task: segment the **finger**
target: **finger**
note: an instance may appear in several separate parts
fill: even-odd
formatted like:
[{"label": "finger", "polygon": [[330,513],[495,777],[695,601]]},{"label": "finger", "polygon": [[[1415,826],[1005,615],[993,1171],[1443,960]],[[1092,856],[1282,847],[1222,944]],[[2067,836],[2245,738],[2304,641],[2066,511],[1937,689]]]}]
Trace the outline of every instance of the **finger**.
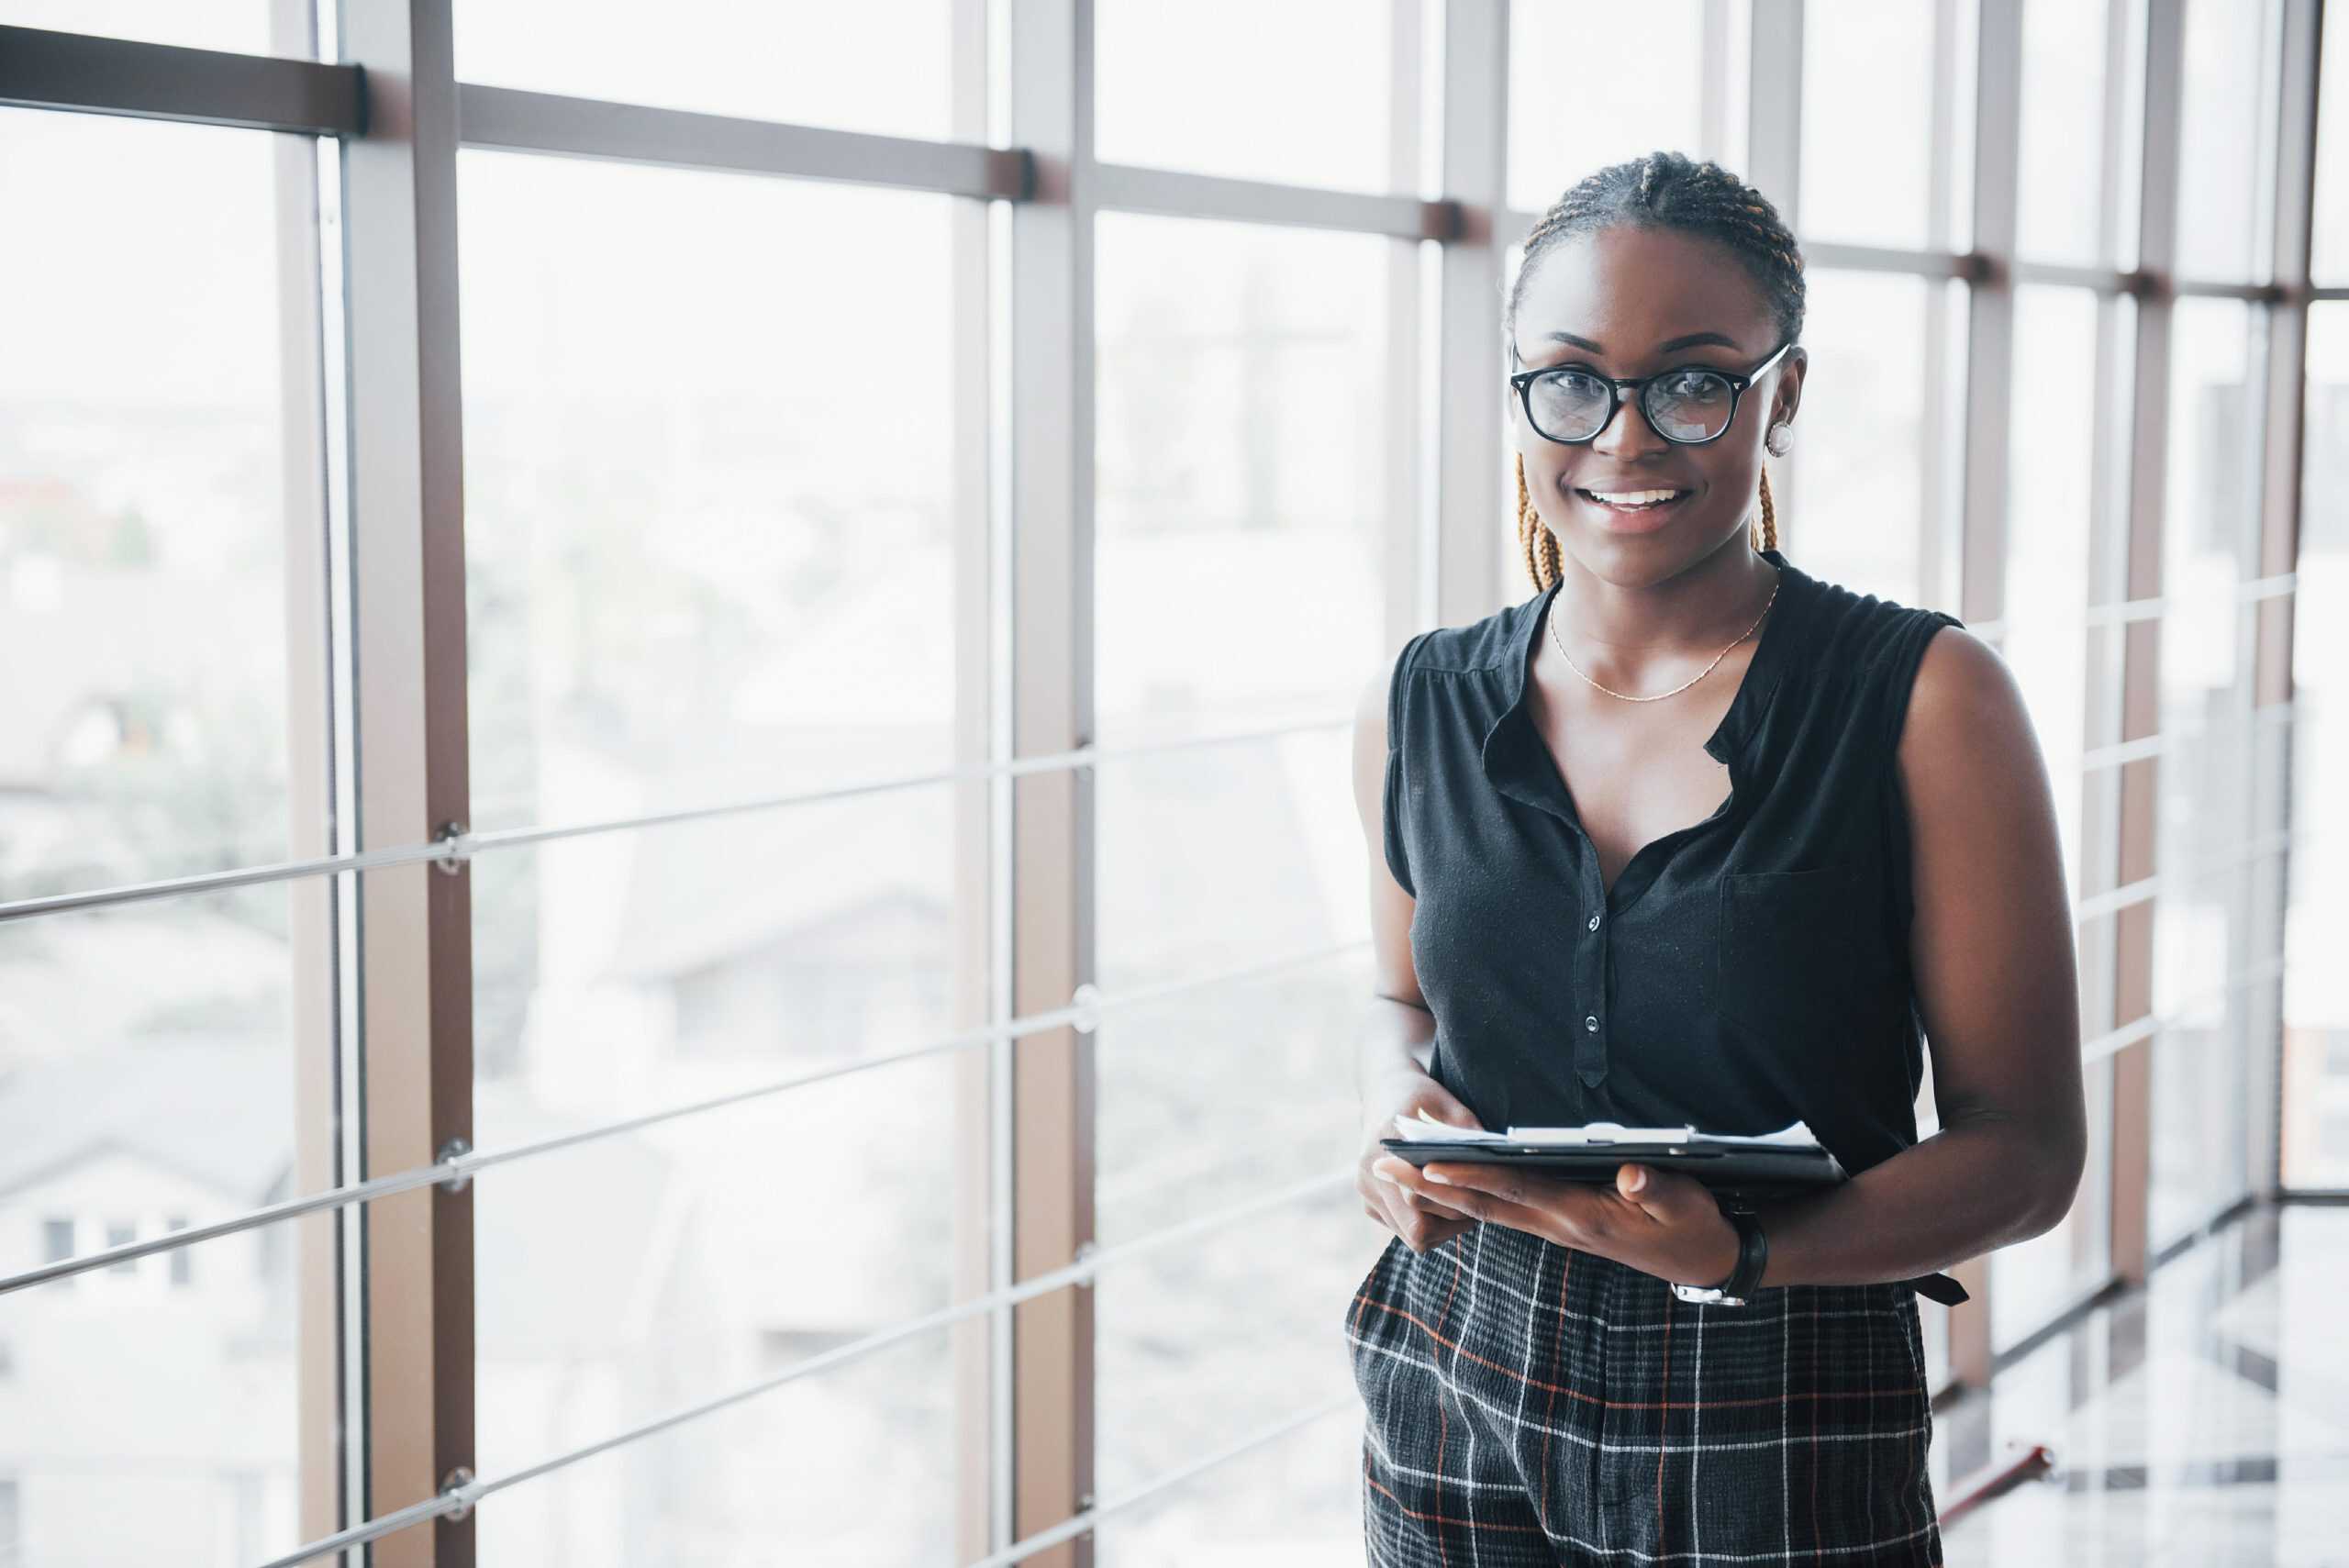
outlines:
[{"label": "finger", "polygon": [[1440,1187],[1464,1188],[1487,1195],[1505,1203],[1526,1206],[1533,1200],[1523,1173],[1500,1165],[1453,1162],[1431,1162],[1419,1171],[1425,1181]]},{"label": "finger", "polygon": [[1420,1183],[1419,1171],[1408,1162],[1390,1156],[1374,1163],[1373,1172],[1386,1189],[1399,1218],[1405,1214],[1464,1223],[1475,1218],[1454,1202],[1446,1201],[1441,1190],[1431,1190]]}]

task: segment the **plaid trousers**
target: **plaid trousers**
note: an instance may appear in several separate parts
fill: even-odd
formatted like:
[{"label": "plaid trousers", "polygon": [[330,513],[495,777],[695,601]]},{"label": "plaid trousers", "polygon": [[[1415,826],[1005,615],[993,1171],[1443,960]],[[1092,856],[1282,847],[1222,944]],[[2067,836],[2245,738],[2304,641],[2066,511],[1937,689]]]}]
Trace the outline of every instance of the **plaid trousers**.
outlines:
[{"label": "plaid trousers", "polygon": [[1538,1564],[1941,1564],[1943,1560],[1927,1462],[1932,1425],[1916,1295],[1905,1283],[1766,1286],[1742,1307],[1683,1304],[1657,1276],[1496,1223],[1481,1222],[1421,1255],[1392,1238],[1348,1305],[1346,1329],[1356,1385],[1364,1403],[1363,1519],[1369,1562],[1383,1568],[1509,1568]]}]

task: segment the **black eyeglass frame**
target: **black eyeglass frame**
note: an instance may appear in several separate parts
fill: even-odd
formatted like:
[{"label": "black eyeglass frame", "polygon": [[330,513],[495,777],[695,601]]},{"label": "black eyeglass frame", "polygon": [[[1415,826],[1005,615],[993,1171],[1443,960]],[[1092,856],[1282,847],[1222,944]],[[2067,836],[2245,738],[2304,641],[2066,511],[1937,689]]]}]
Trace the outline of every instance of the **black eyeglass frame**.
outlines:
[{"label": "black eyeglass frame", "polygon": [[[1761,363],[1742,374],[1698,362],[1683,363],[1640,378],[1617,379],[1605,377],[1582,361],[1515,373],[1507,379],[1518,394],[1529,428],[1546,439],[1559,444],[1587,445],[1610,427],[1622,404],[1624,389],[1637,389],[1642,415],[1661,438],[1678,445],[1706,445],[1723,438],[1733,426],[1742,394],[1765,374],[1796,344],[1792,339],[1786,340]],[[1658,380],[1693,369],[1722,378],[1731,386],[1731,411],[1720,430],[1709,436],[1688,440],[1668,434],[1646,406],[1646,387]],[[1538,378],[1569,371],[1584,373],[1608,386],[1609,403],[1605,417],[1589,436],[1572,439],[1552,436],[1542,428],[1531,406],[1531,385]]]}]

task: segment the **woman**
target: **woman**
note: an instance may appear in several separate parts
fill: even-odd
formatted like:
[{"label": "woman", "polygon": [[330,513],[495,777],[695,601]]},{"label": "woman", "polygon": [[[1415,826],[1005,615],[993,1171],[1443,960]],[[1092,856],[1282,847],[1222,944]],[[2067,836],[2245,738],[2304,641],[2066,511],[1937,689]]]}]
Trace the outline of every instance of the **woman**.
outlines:
[{"label": "woman", "polygon": [[[1663,152],[1597,172],[1534,227],[1508,309],[1520,537],[1536,595],[1471,625],[1416,635],[1363,692],[1355,787],[1370,847],[1379,999],[1363,1058],[1363,1198],[1394,1235],[1347,1307],[1346,1328],[1367,1414],[1363,1502],[1370,1561],[1386,1563],[1943,1562],[1927,1462],[1932,1426],[1916,1294],[1952,1283],[1932,1271],[2046,1231],[2069,1209],[2086,1151],[2071,916],[2048,780],[2020,695],[2002,661],[1952,617],[1863,595],[1805,573],[1780,550],[1762,454],[1787,451],[1806,374],[1802,260],[1771,204],[1716,165]],[[1417,1170],[1379,1148],[1395,1117],[1421,1113],[1466,1128],[1614,1122],[1756,1134],[1804,1120],[1854,1179],[1733,1220],[1694,1178],[1624,1163],[1611,1187],[1443,1162]],[[1923,1030],[1929,1034],[1940,1132],[1916,1140]]]}]

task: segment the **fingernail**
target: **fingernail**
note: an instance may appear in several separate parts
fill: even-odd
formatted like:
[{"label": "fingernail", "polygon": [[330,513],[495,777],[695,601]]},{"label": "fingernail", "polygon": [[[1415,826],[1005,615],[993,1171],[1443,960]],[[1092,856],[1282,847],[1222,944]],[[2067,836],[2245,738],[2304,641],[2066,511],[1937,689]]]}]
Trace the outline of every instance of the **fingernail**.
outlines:
[{"label": "fingernail", "polygon": [[1422,1167],[1420,1173],[1421,1177],[1428,1182],[1438,1184],[1455,1184],[1449,1178],[1429,1167]]},{"label": "fingernail", "polygon": [[1636,1192],[1642,1189],[1646,1184],[1647,1176],[1644,1170],[1635,1168],[1631,1173],[1627,1183],[1629,1191]]}]

